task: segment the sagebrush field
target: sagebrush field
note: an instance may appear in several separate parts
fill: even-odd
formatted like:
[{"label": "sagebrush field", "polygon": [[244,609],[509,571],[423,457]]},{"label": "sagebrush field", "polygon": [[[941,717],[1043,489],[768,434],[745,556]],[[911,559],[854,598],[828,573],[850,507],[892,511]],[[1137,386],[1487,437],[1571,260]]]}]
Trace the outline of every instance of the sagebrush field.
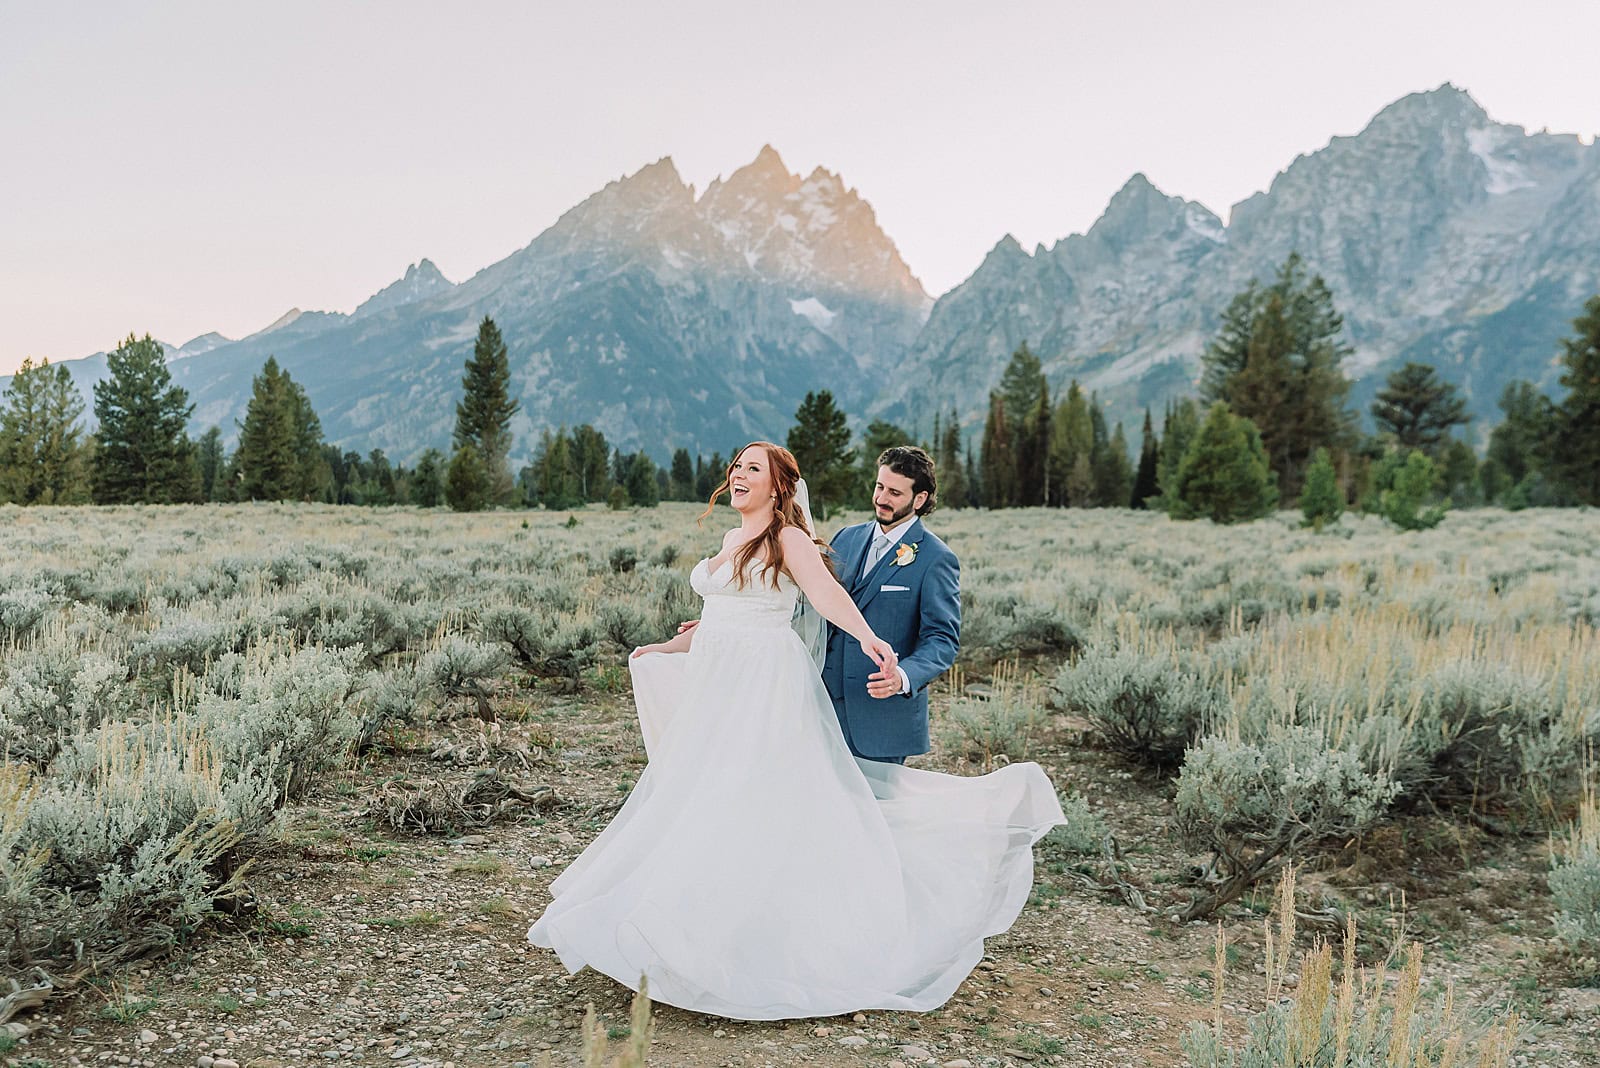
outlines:
[{"label": "sagebrush field", "polygon": [[[1600,516],[1585,510],[1465,511],[1414,534],[1353,514],[1315,534],[1287,514],[1234,528],[1111,509],[936,513],[928,522],[962,558],[963,657],[935,696],[936,748],[921,765],[971,775],[1004,760],[1039,760],[1062,790],[1071,822],[1039,847],[1037,890],[1019,923],[944,1011],[789,1024],[734,1024],[658,1007],[651,1063],[1217,1064],[1244,1046],[1243,1063],[1405,1063],[1506,1063],[1596,1063],[1600,1018],[1600,841],[1590,751],[1600,731]],[[698,610],[686,576],[732,518],[725,508],[697,529],[695,508],[474,513],[262,505],[0,509],[0,900],[9,987],[0,988],[0,1062],[45,1065],[117,1055],[133,1062],[513,1064],[580,1056],[576,1014],[592,1001],[617,1038],[627,1031],[628,992],[590,973],[571,978],[521,938],[556,872],[602,828],[644,764],[628,696],[627,648],[664,637]],[[1262,924],[1287,871],[1297,906]],[[1345,945],[1368,978],[1327,976]]]}]

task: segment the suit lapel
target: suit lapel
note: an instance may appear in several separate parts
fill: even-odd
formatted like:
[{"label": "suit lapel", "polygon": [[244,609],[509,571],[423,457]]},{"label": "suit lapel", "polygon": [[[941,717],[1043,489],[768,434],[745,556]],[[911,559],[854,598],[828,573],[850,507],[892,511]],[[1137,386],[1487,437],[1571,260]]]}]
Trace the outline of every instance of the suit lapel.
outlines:
[{"label": "suit lapel", "polygon": [[862,566],[869,551],[872,539],[872,529],[876,524],[869,522],[852,529],[860,532],[859,546],[850,547],[846,561],[848,568],[845,574],[847,580],[842,584],[853,594],[860,588],[865,577],[861,574]]},{"label": "suit lapel", "polygon": [[881,590],[882,580],[890,570],[899,570],[894,563],[897,548],[900,543],[909,544],[918,540],[922,534],[920,518],[912,523],[898,540],[892,544],[868,575],[864,576],[859,586],[854,592],[854,598],[859,608],[863,609]]}]

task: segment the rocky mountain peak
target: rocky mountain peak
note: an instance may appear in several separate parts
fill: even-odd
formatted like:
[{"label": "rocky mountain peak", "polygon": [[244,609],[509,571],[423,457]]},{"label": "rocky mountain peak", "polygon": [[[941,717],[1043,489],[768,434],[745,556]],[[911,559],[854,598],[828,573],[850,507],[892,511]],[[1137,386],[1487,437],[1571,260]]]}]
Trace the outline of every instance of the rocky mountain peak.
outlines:
[{"label": "rocky mountain peak", "polygon": [[873,294],[876,298],[907,301],[920,306],[927,303],[927,295],[877,223],[874,210],[834,173],[818,165],[805,179],[787,170],[777,152],[767,144],[754,161],[710,185],[697,206],[701,215],[748,267],[784,280],[796,289],[798,298],[839,291]]},{"label": "rocky mountain peak", "polygon": [[1169,243],[1178,241],[1190,242],[1197,238],[1209,243],[1218,243],[1226,239],[1221,221],[1202,205],[1165,194],[1142,173],[1136,173],[1113,195],[1104,212],[1085,235],[1087,242],[1118,255],[1157,239]]},{"label": "rocky mountain peak", "polygon": [[1436,138],[1443,130],[1472,128],[1487,125],[1490,121],[1488,114],[1468,92],[1447,82],[1435,89],[1409,94],[1382,109],[1369,123],[1363,133],[1381,134],[1395,132],[1413,132]]},{"label": "rocky mountain peak", "polygon": [[453,288],[453,284],[448,280],[431,260],[425,258],[409,266],[400,279],[381,290],[355,309],[352,317],[360,318],[425,299],[437,293]]}]

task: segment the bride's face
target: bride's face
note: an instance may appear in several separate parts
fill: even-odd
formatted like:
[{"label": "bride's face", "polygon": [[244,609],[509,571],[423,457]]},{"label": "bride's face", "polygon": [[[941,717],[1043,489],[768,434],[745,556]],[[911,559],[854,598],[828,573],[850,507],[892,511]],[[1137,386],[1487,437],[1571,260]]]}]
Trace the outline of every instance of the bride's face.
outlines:
[{"label": "bride's face", "polygon": [[743,451],[734,461],[729,477],[732,506],[742,514],[764,507],[770,507],[773,501],[773,481],[766,449],[756,446],[751,446]]}]

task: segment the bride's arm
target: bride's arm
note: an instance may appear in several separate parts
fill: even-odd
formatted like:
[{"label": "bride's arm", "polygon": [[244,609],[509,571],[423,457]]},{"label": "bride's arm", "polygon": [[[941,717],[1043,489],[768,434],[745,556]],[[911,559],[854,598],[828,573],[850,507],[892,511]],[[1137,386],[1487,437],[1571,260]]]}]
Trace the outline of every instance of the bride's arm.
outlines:
[{"label": "bride's arm", "polygon": [[827,568],[816,545],[806,533],[795,527],[785,527],[780,533],[786,569],[814,608],[831,623],[852,636],[861,644],[863,651],[881,667],[892,670],[896,663],[894,651],[873,632],[849,594]]},{"label": "bride's arm", "polygon": [[684,653],[689,651],[694,637],[694,628],[682,630],[667,642],[647,644],[636,648],[630,653],[630,659],[649,653]]}]

